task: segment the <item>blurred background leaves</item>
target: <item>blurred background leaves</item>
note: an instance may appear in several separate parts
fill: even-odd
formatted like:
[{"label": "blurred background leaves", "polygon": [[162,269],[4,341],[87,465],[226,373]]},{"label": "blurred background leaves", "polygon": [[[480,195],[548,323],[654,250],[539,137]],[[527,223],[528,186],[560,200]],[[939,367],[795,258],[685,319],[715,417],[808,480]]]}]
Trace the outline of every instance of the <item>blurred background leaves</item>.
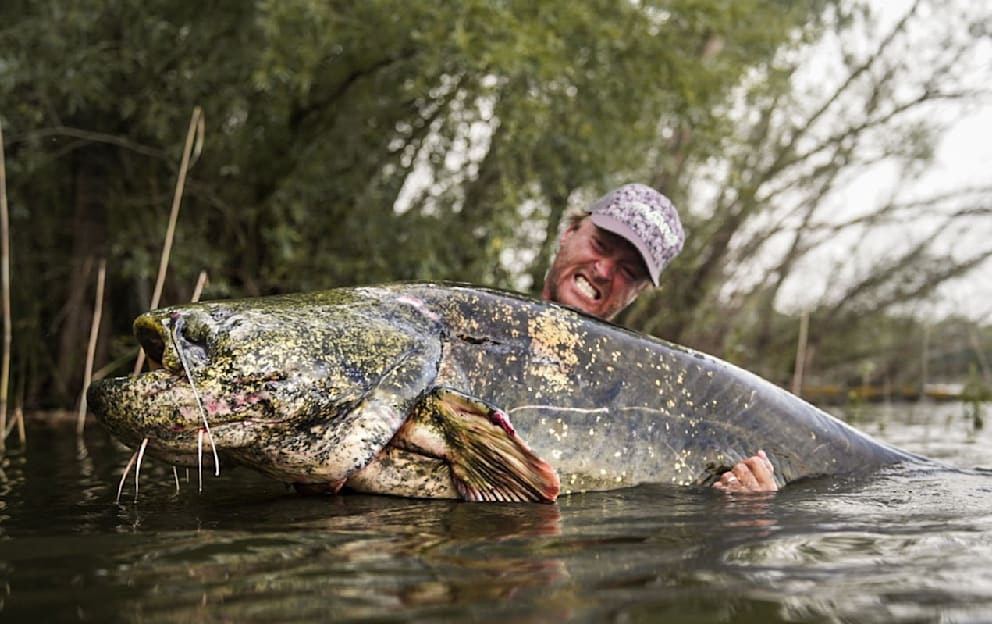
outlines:
[{"label": "blurred background leaves", "polygon": [[[620,320],[629,326],[715,353],[785,384],[791,376],[800,311],[812,314],[808,371],[830,381],[861,380],[869,357],[873,374],[889,383],[918,382],[921,317],[913,305],[940,297],[940,285],[982,269],[990,252],[988,187],[893,193],[890,199],[853,207],[837,196],[856,174],[882,162],[909,180],[923,177],[946,119],[927,107],[980,102],[990,69],[977,55],[988,43],[989,8],[918,1],[886,22],[866,3],[823,0],[716,0],[545,2],[466,0],[461,2],[257,0],[253,2],[80,0],[71,3],[7,0],[0,7],[0,114],[3,123],[12,216],[16,378],[27,406],[68,406],[77,398],[91,309],[96,258],[108,259],[108,292],[98,361],[107,373],[124,374],[135,345],[128,339],[130,320],[148,306],[190,111],[202,105],[207,123],[206,144],[188,179],[163,305],[186,301],[201,269],[211,275],[205,298],[254,295],[407,279],[457,280],[533,292],[539,289],[564,214],[620,183],[643,180],[670,195],[682,209],[690,241],[659,289],[640,299]],[[986,319],[950,318],[960,339],[959,361],[942,369],[950,376],[972,372],[989,338]],[[862,257],[842,250],[837,267],[820,272],[815,289],[801,286],[827,243],[845,250],[879,246],[871,236],[886,229],[893,248]],[[949,245],[943,236],[952,226],[987,234],[972,245]]]}]

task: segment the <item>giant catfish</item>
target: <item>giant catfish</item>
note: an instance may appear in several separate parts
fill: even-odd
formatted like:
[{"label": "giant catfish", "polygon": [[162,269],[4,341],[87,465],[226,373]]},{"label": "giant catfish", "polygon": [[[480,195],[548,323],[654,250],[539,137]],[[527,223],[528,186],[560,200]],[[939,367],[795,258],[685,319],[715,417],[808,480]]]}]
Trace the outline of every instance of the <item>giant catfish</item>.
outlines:
[{"label": "giant catfish", "polygon": [[615,326],[561,306],[495,290],[448,284],[405,283],[169,307],[144,314],[135,321],[135,334],[157,371],[92,384],[87,397],[98,419],[123,442],[136,448],[145,440],[150,454],[177,465],[194,466],[205,432],[221,463],[246,465],[306,491],[337,491],[341,488],[416,497],[463,498],[468,500],[553,501],[561,493],[622,488],[644,483],[706,485],[740,460],[764,448],[780,485],[807,477],[869,471],[887,464],[919,459],[875,440],[757,376],[714,357]]}]

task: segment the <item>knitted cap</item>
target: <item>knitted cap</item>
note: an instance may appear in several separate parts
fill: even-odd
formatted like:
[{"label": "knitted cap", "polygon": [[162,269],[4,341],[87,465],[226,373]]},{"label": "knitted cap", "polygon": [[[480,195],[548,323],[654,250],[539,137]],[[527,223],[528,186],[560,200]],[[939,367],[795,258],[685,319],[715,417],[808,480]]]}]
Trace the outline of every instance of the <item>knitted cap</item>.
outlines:
[{"label": "knitted cap", "polygon": [[619,235],[631,242],[640,253],[648,269],[653,284],[658,287],[661,270],[683,249],[685,235],[676,208],[669,199],[651,187],[641,184],[627,184],[612,191],[595,202],[590,209],[590,218],[596,226]]}]

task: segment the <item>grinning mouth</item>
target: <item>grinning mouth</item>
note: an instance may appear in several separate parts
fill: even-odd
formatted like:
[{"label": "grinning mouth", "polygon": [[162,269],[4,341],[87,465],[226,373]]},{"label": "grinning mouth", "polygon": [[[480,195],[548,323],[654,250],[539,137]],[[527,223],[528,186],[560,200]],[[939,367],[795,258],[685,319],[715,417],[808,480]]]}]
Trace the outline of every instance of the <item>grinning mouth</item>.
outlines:
[{"label": "grinning mouth", "polygon": [[576,287],[582,294],[591,299],[596,300],[600,299],[600,294],[584,276],[577,275],[574,280]]}]

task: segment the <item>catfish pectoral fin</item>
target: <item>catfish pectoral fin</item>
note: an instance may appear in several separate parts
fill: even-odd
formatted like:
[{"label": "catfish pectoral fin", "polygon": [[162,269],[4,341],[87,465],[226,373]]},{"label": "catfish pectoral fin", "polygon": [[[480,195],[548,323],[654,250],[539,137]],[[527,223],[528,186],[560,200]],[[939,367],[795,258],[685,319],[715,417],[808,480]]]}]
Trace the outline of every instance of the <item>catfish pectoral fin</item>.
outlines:
[{"label": "catfish pectoral fin", "polygon": [[418,405],[400,433],[403,442],[448,460],[456,490],[465,500],[484,501],[552,502],[556,500],[560,487],[559,478],[553,467],[531,451],[519,436],[514,434],[503,412],[479,400],[448,388],[439,388],[424,398]]},{"label": "catfish pectoral fin", "polygon": [[466,431],[476,429],[469,434],[469,441],[452,454],[451,467],[455,487],[464,499],[473,501],[536,502],[555,502],[560,489],[559,478],[554,468],[533,453],[516,438],[510,439],[502,431],[494,435],[492,431],[474,427],[474,423],[466,427]]}]

